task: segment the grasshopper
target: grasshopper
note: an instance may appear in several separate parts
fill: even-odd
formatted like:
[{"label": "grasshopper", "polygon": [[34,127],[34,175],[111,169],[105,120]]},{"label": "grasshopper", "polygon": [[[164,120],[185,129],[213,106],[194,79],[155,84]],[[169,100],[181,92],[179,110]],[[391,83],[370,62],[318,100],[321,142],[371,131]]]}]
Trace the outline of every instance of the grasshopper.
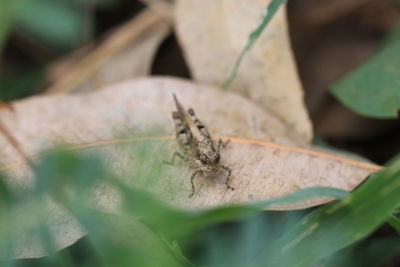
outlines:
[{"label": "grasshopper", "polygon": [[221,147],[225,147],[227,144],[220,139],[216,147],[207,129],[196,116],[194,111],[191,107],[186,111],[178,100],[175,94],[172,94],[176,105],[177,111],[172,112],[172,117],[175,124],[176,138],[182,152],[175,151],[170,162],[164,162],[173,165],[177,156],[195,170],[190,178],[192,190],[189,197],[193,196],[195,192],[194,180],[197,175],[212,176],[216,176],[219,170],[223,170],[227,173],[225,184],[227,189],[234,190],[234,188],[229,185],[229,181],[231,174],[231,169],[225,166],[220,164],[220,156],[219,152]]}]

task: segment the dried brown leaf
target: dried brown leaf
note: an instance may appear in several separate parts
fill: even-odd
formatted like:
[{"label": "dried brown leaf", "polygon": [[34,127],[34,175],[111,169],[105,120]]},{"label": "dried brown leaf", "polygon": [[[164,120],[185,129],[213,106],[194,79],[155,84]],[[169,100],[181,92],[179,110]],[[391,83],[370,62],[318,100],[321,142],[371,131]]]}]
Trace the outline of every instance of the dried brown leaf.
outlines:
[{"label": "dried brown leaf", "polygon": [[[224,82],[241,50],[245,46],[249,35],[256,27],[270,0],[259,0],[253,1],[239,0],[179,0],[176,7],[175,18],[177,33],[185,53],[194,78],[199,82],[215,86],[219,86]],[[306,141],[310,141],[312,134],[312,127],[303,103],[303,94],[294,63],[287,31],[287,26],[284,8],[281,8],[264,31],[255,45],[246,55],[243,61],[238,74],[230,89],[239,92],[273,112]]]},{"label": "dried brown leaf", "polygon": [[[70,95],[57,95],[36,97],[13,103],[14,113],[0,109],[0,118],[20,144],[23,150],[33,158],[37,158],[43,151],[63,142],[72,145],[71,149],[104,156],[109,167],[113,170],[129,184],[147,188],[174,206],[185,208],[201,208],[232,203],[240,203],[267,199],[284,195],[303,188],[318,186],[329,186],[351,191],[371,173],[379,169],[379,166],[351,159],[321,151],[309,145],[296,135],[279,119],[262,108],[234,93],[171,78],[149,78],[129,81],[90,94]],[[200,176],[195,182],[197,191],[193,198],[188,198],[191,189],[189,178],[192,171],[182,163],[175,166],[163,166],[162,178],[153,181],[149,184],[144,177],[131,176],[139,166],[150,169],[168,159],[177,148],[177,144],[172,136],[174,132],[171,111],[175,109],[171,93],[176,94],[184,106],[193,108],[215,138],[221,137],[232,140],[227,148],[221,151],[222,163],[232,169],[232,184],[234,191],[226,190],[223,177],[208,178]],[[2,170],[9,174],[9,183],[15,188],[31,184],[32,175],[12,147],[0,136]],[[65,211],[54,207],[54,215],[50,217],[54,226],[51,230],[56,237],[57,248],[64,248],[79,239],[84,233],[77,224]],[[97,195],[98,204],[108,210],[115,210],[118,198],[113,192],[103,188]],[[161,155],[150,162],[142,162],[140,158],[127,147],[138,145],[144,142],[151,144],[151,155]],[[43,255],[43,251],[33,241],[19,244],[22,248],[18,257],[30,257]],[[330,199],[312,199],[306,202],[274,207],[274,209],[298,209],[326,203]],[[132,136],[119,140],[119,133],[126,131]]]}]

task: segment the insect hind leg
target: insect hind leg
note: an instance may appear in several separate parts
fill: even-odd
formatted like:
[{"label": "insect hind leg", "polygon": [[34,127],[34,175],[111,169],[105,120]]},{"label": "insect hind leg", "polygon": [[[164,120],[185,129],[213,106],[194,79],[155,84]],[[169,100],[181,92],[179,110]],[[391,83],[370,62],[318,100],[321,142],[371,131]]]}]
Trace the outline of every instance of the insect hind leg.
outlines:
[{"label": "insect hind leg", "polygon": [[196,170],[192,175],[190,181],[191,179],[191,183],[192,191],[189,195],[189,199],[190,198],[193,196],[195,192],[194,179],[198,173],[199,175],[201,171],[200,170]]},{"label": "insect hind leg", "polygon": [[231,173],[231,169],[225,166],[221,165],[220,164],[220,168],[227,172],[227,176],[226,179],[225,184],[227,188],[227,189],[234,190],[234,188],[229,185]]}]

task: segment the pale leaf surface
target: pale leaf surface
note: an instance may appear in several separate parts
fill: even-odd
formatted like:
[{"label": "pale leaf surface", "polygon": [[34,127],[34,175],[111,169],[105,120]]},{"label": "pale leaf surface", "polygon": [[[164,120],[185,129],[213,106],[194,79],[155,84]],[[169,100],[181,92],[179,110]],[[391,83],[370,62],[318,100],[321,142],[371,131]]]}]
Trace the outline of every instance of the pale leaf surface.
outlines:
[{"label": "pale leaf surface", "polygon": [[[379,166],[324,152],[309,145],[295,134],[279,119],[267,111],[235,93],[221,91],[211,87],[197,85],[184,80],[168,78],[145,78],[121,83],[97,92],[75,95],[38,96],[12,103],[12,109],[0,109],[0,121],[12,133],[28,156],[37,161],[43,152],[60,144],[66,144],[75,151],[102,156],[109,167],[130,185],[154,192],[172,206],[186,209],[203,208],[234,203],[243,203],[268,199],[289,194],[300,189],[317,186],[328,186],[351,191],[370,174],[378,170]],[[199,177],[195,180],[196,192],[193,198],[188,198],[191,189],[189,178],[193,171],[182,162],[172,166],[162,164],[162,160],[169,160],[178,147],[174,139],[174,127],[170,113],[175,109],[172,97],[174,92],[186,108],[193,107],[197,114],[215,138],[222,137],[231,141],[226,148],[221,150],[221,163],[232,169],[231,184],[236,190],[226,190],[222,174],[213,178]],[[57,248],[61,249],[73,243],[84,235],[77,222],[51,201],[49,219],[52,226],[51,230],[55,236]],[[32,178],[31,172],[6,140],[0,136],[2,170],[9,175],[8,182],[16,190],[30,185]],[[117,211],[119,198],[115,191],[102,187],[96,192],[96,203],[108,211]],[[32,257],[44,255],[35,238],[27,234],[18,245],[17,257]],[[274,209],[300,209],[326,203],[331,199],[311,199],[306,202],[283,206],[275,206]],[[134,151],[145,145],[152,156],[145,161]],[[162,168],[158,179],[148,180],[146,173]],[[136,176],[138,168],[143,175]]]},{"label": "pale leaf surface", "polygon": [[[179,0],[176,5],[175,20],[177,35],[182,46],[195,81],[220,87],[226,79],[240,52],[246,44],[250,34],[257,26],[270,1],[266,0],[247,1],[243,0]],[[233,83],[229,88],[244,95],[273,112],[306,141],[310,141],[312,134],[312,127],[303,103],[303,92],[297,74],[288,36],[285,9],[281,8],[266,28],[250,51],[245,55],[237,76]]]}]

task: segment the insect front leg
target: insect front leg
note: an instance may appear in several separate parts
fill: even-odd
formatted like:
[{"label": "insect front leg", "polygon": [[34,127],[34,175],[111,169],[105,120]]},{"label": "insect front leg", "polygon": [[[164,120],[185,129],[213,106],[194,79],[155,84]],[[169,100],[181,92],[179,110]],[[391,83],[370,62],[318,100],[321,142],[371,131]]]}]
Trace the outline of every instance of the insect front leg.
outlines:
[{"label": "insect front leg", "polygon": [[233,190],[235,189],[229,185],[230,178],[231,174],[231,169],[225,166],[221,165],[220,164],[220,168],[226,171],[227,173],[227,175],[225,183],[227,188]]},{"label": "insect front leg", "polygon": [[230,140],[228,139],[227,141],[223,142],[222,139],[219,139],[217,149],[218,154],[222,145],[223,148],[227,148],[225,147],[229,144]]},{"label": "insect front leg", "polygon": [[201,171],[200,170],[196,170],[192,175],[191,177],[191,181],[192,191],[190,195],[189,193],[189,198],[190,198],[194,195],[195,191],[194,183],[194,179],[198,173],[199,175]]},{"label": "insect front leg", "polygon": [[187,160],[180,152],[176,151],[175,151],[172,157],[171,161],[168,161],[170,162],[164,160],[163,163],[166,164],[170,165],[174,165],[175,161],[175,160],[177,157],[186,162]]}]

